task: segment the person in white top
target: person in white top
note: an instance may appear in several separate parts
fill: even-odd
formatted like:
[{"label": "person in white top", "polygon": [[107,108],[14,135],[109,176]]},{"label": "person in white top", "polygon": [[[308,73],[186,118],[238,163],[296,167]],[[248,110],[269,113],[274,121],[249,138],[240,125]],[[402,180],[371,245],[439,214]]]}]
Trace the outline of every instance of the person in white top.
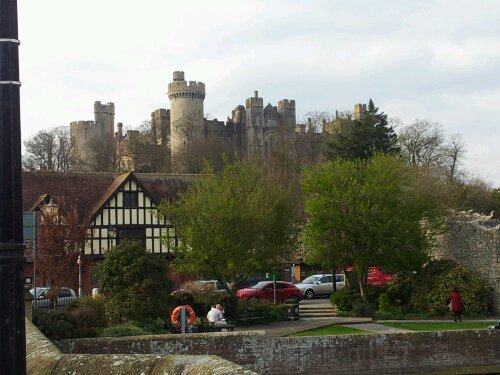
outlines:
[{"label": "person in white top", "polygon": [[214,326],[225,326],[226,322],[223,315],[223,308],[220,304],[216,304],[215,307],[212,306],[210,311],[207,314],[207,318],[210,323],[213,323]]}]

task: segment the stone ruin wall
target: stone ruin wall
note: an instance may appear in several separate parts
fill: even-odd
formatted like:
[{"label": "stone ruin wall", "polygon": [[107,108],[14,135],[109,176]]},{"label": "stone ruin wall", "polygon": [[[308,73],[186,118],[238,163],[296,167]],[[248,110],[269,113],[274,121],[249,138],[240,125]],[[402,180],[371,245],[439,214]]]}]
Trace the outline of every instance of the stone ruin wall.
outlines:
[{"label": "stone ruin wall", "polygon": [[438,238],[437,245],[433,252],[433,257],[437,259],[451,259],[471,270],[475,272],[487,282],[492,287],[493,293],[493,306],[496,313],[500,313],[500,220],[487,219],[483,220],[453,219],[447,222],[447,232]]}]

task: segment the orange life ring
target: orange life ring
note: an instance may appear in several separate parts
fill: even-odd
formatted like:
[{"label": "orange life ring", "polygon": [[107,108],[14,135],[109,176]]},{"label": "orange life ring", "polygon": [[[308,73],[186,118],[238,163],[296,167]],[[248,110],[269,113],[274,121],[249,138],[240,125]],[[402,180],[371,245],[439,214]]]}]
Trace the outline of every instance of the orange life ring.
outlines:
[{"label": "orange life ring", "polygon": [[[180,328],[182,324],[178,320],[182,310],[183,306],[179,306],[174,309],[174,310],[171,315],[171,322],[178,328]],[[185,305],[185,310],[189,317],[188,321],[188,325],[193,325],[196,319],[196,315],[194,311],[189,305]]]}]

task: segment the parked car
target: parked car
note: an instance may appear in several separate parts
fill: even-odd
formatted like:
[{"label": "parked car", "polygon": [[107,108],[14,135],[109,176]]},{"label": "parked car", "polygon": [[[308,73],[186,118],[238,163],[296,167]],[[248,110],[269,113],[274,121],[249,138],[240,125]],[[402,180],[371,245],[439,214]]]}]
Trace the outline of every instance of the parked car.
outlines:
[{"label": "parked car", "polygon": [[[295,284],[301,291],[306,299],[311,299],[316,296],[323,295],[328,295],[333,293],[333,274],[315,274],[317,275],[312,275],[303,280],[302,282]],[[336,290],[343,288],[345,285],[345,276],[342,272],[341,274],[335,274],[336,284]]]},{"label": "parked car", "polygon": [[[236,296],[241,299],[251,299],[253,298],[274,301],[274,281],[262,281],[249,288],[240,289],[236,292]],[[289,300],[297,302],[303,299],[303,295],[299,288],[298,288],[292,283],[281,281],[276,281],[276,301],[281,302]]]},{"label": "parked car", "polygon": [[394,279],[397,276],[394,274],[386,274],[377,266],[373,266],[368,268],[367,283],[369,285],[385,285]]},{"label": "parked car", "polygon": [[[367,281],[367,285],[372,286],[381,285],[385,285],[392,281],[396,276],[395,274],[385,274],[379,266],[371,266],[368,268]],[[346,269],[347,273],[353,272],[353,268],[351,266]],[[348,279],[354,283],[357,283],[356,277]]]},{"label": "parked car", "polygon": [[[33,306],[40,308],[53,308],[53,302],[52,297],[50,293],[51,289],[50,287],[36,287],[36,297],[35,294],[35,290],[34,288],[29,291],[32,295],[34,297],[33,302]],[[72,288],[62,287],[59,291],[56,308],[65,308],[67,303],[71,300],[77,297],[75,292]]]}]

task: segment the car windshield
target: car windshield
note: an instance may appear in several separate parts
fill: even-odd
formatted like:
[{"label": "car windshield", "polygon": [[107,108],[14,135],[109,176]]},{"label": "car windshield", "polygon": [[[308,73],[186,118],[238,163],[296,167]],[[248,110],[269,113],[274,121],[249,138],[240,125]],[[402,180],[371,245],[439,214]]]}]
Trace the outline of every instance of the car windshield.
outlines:
[{"label": "car windshield", "polygon": [[251,287],[253,289],[260,289],[264,287],[265,285],[269,284],[269,281],[262,281],[258,283]]},{"label": "car windshield", "polygon": [[316,276],[311,276],[307,278],[302,281],[301,284],[313,284],[320,278]]}]

